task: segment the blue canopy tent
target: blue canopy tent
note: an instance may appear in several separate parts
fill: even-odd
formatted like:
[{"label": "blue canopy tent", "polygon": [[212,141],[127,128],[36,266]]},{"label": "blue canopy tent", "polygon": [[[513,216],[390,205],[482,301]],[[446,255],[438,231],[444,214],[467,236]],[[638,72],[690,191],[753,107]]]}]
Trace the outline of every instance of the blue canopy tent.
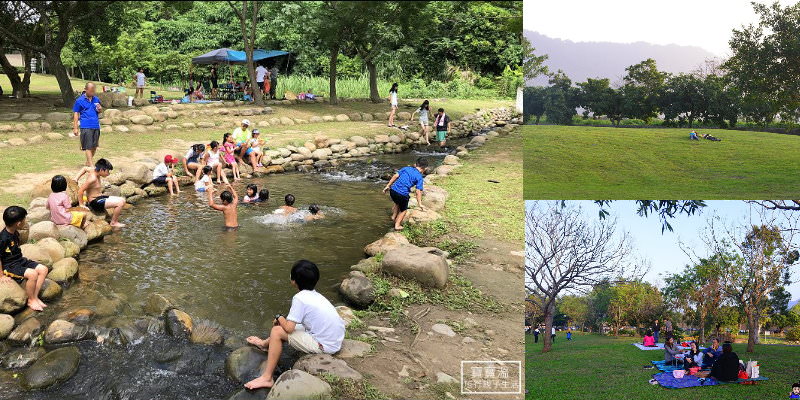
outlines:
[{"label": "blue canopy tent", "polygon": [[[231,65],[242,65],[247,63],[247,56],[245,51],[239,51],[226,48],[220,48],[192,58],[192,64],[199,64],[203,65],[216,64],[227,64],[229,67],[229,73],[233,81]],[[261,61],[267,59],[285,56],[291,53],[279,50],[271,50],[255,49],[253,52],[253,61]],[[190,83],[192,79],[192,74],[190,69]],[[288,56],[287,58],[287,66],[288,64]]]},{"label": "blue canopy tent", "polygon": [[[256,49],[253,53],[253,60],[258,61],[266,59],[284,56],[289,54],[288,52],[277,50],[268,50]],[[246,64],[246,52],[242,51],[227,50],[228,60],[231,64]]]}]

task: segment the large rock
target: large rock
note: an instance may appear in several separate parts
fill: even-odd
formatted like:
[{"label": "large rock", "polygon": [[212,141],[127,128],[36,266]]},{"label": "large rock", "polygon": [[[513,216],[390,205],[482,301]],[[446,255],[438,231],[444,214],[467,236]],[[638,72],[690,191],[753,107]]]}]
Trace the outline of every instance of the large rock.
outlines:
[{"label": "large rock", "polygon": [[145,164],[141,163],[123,163],[119,168],[120,173],[125,180],[129,180],[139,184],[146,184],[152,182],[152,172]]},{"label": "large rock", "polygon": [[[34,186],[31,192],[31,198],[47,198],[52,193],[51,186],[51,177],[40,182]],[[76,181],[69,177],[66,177],[67,183],[67,194],[69,197],[72,205],[77,205],[78,201],[77,194],[78,189],[78,185]]]},{"label": "large rock", "polygon": [[69,257],[73,258],[78,256],[81,250],[80,246],[70,241],[66,240],[60,240],[59,243],[64,247],[65,251],[65,257]]},{"label": "large rock", "polygon": [[50,324],[47,329],[44,338],[45,342],[49,344],[59,344],[78,341],[86,339],[89,331],[87,326],[83,325],[77,325],[71,322],[65,320],[57,319]]},{"label": "large rock", "polygon": [[46,238],[53,238],[58,239],[60,235],[59,231],[56,225],[51,221],[42,221],[34,224],[30,226],[29,233],[29,240],[40,240]]},{"label": "large rock", "polygon": [[339,288],[339,291],[347,302],[359,308],[365,308],[375,301],[375,288],[371,281],[360,271],[351,271],[349,277],[343,280]]},{"label": "large rock", "polygon": [[446,258],[439,249],[429,247],[423,248],[411,245],[406,245],[390,250],[384,254],[382,265],[384,271],[404,279],[414,280],[425,286],[439,288],[445,287],[448,277],[448,264]]},{"label": "large rock", "polygon": [[354,143],[356,147],[360,147],[367,146],[369,145],[369,141],[365,138],[361,136],[353,136],[351,137],[350,137],[349,141]]},{"label": "large rock", "polygon": [[324,400],[332,398],[332,390],[329,384],[318,378],[304,371],[292,369],[281,374],[272,387],[267,397],[268,400],[296,400],[307,399]]},{"label": "large rock", "polygon": [[346,327],[352,322],[360,322],[360,320],[349,307],[345,306],[337,306],[335,308],[340,317],[344,322]]},{"label": "large rock", "polygon": [[11,315],[5,314],[0,314],[0,341],[6,338],[14,328],[14,319]]},{"label": "large rock", "polygon": [[76,346],[71,346],[54,350],[46,354],[35,362],[24,374],[23,385],[27,388],[32,390],[47,388],[64,382],[73,376],[77,371],[80,360],[80,352]]},{"label": "large rock", "polygon": [[169,298],[162,294],[158,293],[153,293],[149,295],[147,302],[144,307],[145,312],[151,315],[161,315],[165,313],[169,308],[174,308],[174,304]]},{"label": "large rock", "polygon": [[25,368],[33,364],[37,360],[46,354],[46,350],[41,347],[24,347],[15,349],[5,354],[0,357],[0,367],[10,369],[16,369]]},{"label": "large rock", "polygon": [[239,382],[246,382],[260,376],[266,366],[266,353],[251,346],[244,346],[233,351],[226,360],[225,367],[226,374],[231,378]]},{"label": "large rock", "polygon": [[46,278],[42,286],[39,296],[43,301],[51,301],[61,296],[63,289],[59,284],[52,280],[48,278]]},{"label": "large rock", "polygon": [[42,329],[42,326],[40,322],[37,318],[28,318],[20,323],[17,327],[12,330],[7,339],[14,344],[22,345],[26,345],[30,344],[31,339],[39,335]]},{"label": "large rock", "polygon": [[[431,185],[426,185],[425,188],[424,195],[422,199],[423,206],[434,211],[438,211],[442,210],[445,206],[446,201],[448,197],[448,192],[445,190],[439,187]],[[412,199],[415,201],[417,199]]]},{"label": "large rock", "polygon": [[175,337],[188,339],[192,333],[193,323],[192,318],[186,313],[176,308],[172,308],[165,312],[165,329],[167,333]]},{"label": "large rock", "polygon": [[52,259],[47,251],[34,244],[27,243],[29,244],[23,244],[20,248],[24,257],[43,265],[50,266],[53,264]]},{"label": "large rock", "polygon": [[56,282],[67,282],[73,279],[77,275],[78,269],[78,262],[73,258],[64,258],[53,264],[52,269],[48,275],[48,279],[49,278]]},{"label": "large rock", "polygon": [[335,355],[336,357],[346,359],[359,357],[363,357],[369,353],[372,349],[372,345],[368,343],[357,340],[348,339],[344,339],[341,347],[339,351]]},{"label": "large rock", "polygon": [[72,118],[72,113],[64,112],[50,112],[45,115],[45,120],[48,121],[52,122],[65,121],[70,121]]},{"label": "large rock", "polygon": [[335,120],[339,122],[343,122],[350,121],[350,118],[345,114],[339,114],[335,116]]},{"label": "large rock", "polygon": [[328,354],[308,354],[303,356],[295,362],[293,369],[304,371],[316,376],[320,376],[324,374],[332,375],[342,379],[362,380],[363,376],[357,371],[350,367],[344,360],[335,358]]},{"label": "large rock", "polygon": [[398,232],[389,232],[381,238],[367,245],[364,249],[364,251],[367,255],[372,256],[383,253],[384,254],[389,251],[398,247],[411,244],[410,243],[407,238],[402,234]]},{"label": "large rock", "polygon": [[[65,249],[58,240],[52,237],[48,237],[37,241],[36,246],[47,253],[52,261],[54,263],[59,261],[65,257],[66,250]],[[59,232],[57,228],[55,232]]]},{"label": "large rock", "polygon": [[25,307],[27,300],[27,296],[24,290],[20,285],[13,281],[8,281],[4,282],[0,282],[0,313],[13,313]]}]

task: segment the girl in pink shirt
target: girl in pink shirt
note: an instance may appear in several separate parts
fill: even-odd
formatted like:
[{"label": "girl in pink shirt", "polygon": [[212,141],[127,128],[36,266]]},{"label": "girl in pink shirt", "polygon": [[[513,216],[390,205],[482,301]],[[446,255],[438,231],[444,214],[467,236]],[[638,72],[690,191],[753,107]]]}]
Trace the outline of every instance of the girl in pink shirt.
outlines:
[{"label": "girl in pink shirt", "polygon": [[51,214],[51,221],[57,225],[73,225],[81,229],[85,221],[85,213],[81,212],[67,211],[72,205],[70,198],[66,192],[67,186],[67,182],[65,177],[61,175],[55,175],[51,181],[51,190],[54,192],[49,195],[47,202],[47,209],[49,209]]}]

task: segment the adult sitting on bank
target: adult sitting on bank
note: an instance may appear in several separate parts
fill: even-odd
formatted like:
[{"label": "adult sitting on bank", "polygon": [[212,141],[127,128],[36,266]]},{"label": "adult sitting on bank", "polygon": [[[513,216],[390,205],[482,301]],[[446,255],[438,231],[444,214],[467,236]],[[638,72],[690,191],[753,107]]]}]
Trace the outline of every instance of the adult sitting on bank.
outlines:
[{"label": "adult sitting on bank", "polygon": [[722,354],[716,362],[711,366],[711,376],[720,381],[736,381],[738,377],[740,361],[738,355],[732,351],[732,347],[731,343],[726,341],[722,346]]}]

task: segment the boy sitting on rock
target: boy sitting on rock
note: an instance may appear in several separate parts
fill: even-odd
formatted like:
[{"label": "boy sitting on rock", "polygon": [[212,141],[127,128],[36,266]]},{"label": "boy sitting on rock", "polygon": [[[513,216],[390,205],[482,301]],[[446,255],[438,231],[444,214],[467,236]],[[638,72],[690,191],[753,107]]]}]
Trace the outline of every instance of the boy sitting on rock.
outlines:
[{"label": "boy sitting on rock", "polygon": [[3,273],[0,277],[0,282],[5,283],[13,280],[20,284],[23,279],[27,279],[25,286],[28,307],[36,311],[42,311],[47,305],[39,299],[38,295],[49,271],[47,267],[29,259],[23,257],[20,246],[19,230],[24,227],[27,212],[24,208],[17,206],[10,206],[3,213],[3,219],[5,227],[0,234],[0,265]]},{"label": "boy sitting on rock", "polygon": [[[78,200],[81,207],[85,207],[97,213],[104,213],[108,209],[112,209],[112,213],[111,226],[120,228],[126,226],[118,221],[120,215],[126,203],[126,199],[118,196],[107,196],[102,194],[101,177],[108,177],[114,166],[107,160],[102,158],[95,163],[95,167],[93,171],[89,172],[86,181],[78,188]],[[84,201],[84,194],[86,199]]]},{"label": "boy sitting on rock", "polygon": [[247,342],[268,353],[266,367],[262,375],[244,384],[247,389],[269,388],[274,385],[273,374],[282,351],[283,342],[288,342],[290,346],[301,352],[309,354],[317,354],[321,353],[334,354],[340,350],[345,334],[345,325],[332,304],[322,295],[314,290],[320,276],[318,267],[312,262],[305,260],[300,260],[293,265],[290,274],[291,283],[300,291],[292,298],[292,303],[288,316],[276,315],[270,335],[267,339],[263,340],[255,336],[248,337]]}]

